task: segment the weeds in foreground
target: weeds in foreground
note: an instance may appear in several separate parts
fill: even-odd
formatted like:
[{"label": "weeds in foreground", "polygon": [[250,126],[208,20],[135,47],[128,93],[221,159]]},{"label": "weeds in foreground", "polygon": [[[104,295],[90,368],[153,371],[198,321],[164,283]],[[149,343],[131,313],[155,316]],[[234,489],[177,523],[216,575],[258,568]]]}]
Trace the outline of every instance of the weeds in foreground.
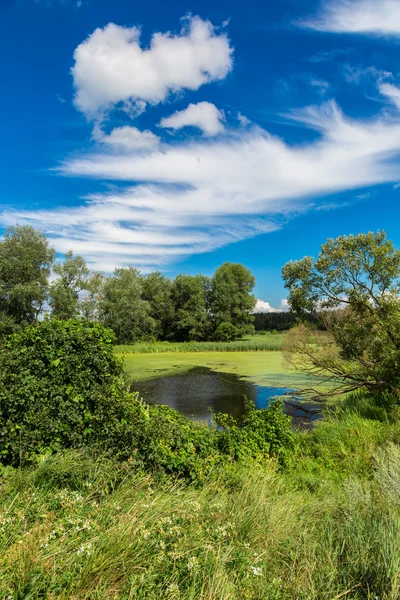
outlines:
[{"label": "weeds in foreground", "polygon": [[202,486],[188,485],[167,476],[157,480],[145,473],[138,473],[134,463],[117,464],[110,459],[92,459],[89,455],[76,451],[44,459],[34,469],[16,470],[9,468],[4,471],[0,499],[0,597],[14,600],[48,598],[83,600],[117,599],[292,600],[331,600],[341,597],[354,600],[396,600],[400,595],[400,452],[397,444],[400,431],[399,424],[364,419],[356,414],[348,414],[339,421],[331,420],[320,424],[313,432],[298,434],[292,461],[283,470],[272,460],[261,463],[254,460],[241,461],[215,469]]}]

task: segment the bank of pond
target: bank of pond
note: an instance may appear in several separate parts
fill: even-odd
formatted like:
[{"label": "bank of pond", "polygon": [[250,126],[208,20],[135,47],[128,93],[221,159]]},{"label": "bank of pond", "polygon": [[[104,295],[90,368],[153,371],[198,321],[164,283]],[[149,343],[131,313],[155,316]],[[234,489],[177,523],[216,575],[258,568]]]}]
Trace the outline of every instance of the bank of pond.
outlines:
[{"label": "bank of pond", "polygon": [[245,408],[244,397],[250,398],[259,409],[266,408],[272,399],[282,397],[286,413],[292,416],[293,425],[308,426],[321,416],[321,403],[303,399],[298,390],[312,384],[317,387],[322,385],[322,380],[315,377],[311,383],[309,378],[298,372],[289,369],[284,363],[281,351],[270,352],[251,351],[238,352],[153,353],[149,354],[133,353],[124,355],[125,367],[132,380],[132,390],[138,392],[146,403],[167,405],[177,410],[189,418],[198,421],[210,422],[213,414],[220,413],[228,414],[238,420],[243,416]]}]

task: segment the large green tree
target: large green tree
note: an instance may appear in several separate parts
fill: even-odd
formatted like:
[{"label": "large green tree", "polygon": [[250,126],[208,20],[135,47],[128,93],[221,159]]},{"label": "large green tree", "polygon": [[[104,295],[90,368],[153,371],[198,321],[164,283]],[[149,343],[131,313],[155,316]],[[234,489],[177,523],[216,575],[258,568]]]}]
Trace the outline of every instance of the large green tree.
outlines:
[{"label": "large green tree", "polygon": [[89,272],[83,257],[79,256],[74,256],[72,251],[68,251],[65,256],[64,262],[56,264],[53,270],[59,277],[50,285],[50,302],[53,316],[60,319],[65,320],[79,316],[80,312],[80,292],[86,289]]},{"label": "large green tree", "polygon": [[371,392],[391,392],[398,397],[400,392],[400,253],[386,237],[385,232],[344,236],[328,240],[322,247],[317,260],[307,256],[301,260],[287,263],[283,269],[283,277],[289,293],[289,304],[299,315],[310,313],[322,320],[327,330],[328,334],[317,334],[308,327],[301,328],[292,334],[289,345],[289,358],[296,366],[300,366],[308,372],[321,375],[330,383],[330,394],[367,387]]},{"label": "large green tree", "polygon": [[149,303],[150,309],[150,315],[154,321],[154,329],[153,334],[155,338],[164,340],[171,336],[172,332],[172,327],[174,315],[174,306],[172,298],[172,281],[159,272],[153,272],[143,277],[142,282],[142,298]]},{"label": "large green tree", "polygon": [[210,289],[210,278],[200,275],[192,276],[183,274],[179,274],[175,279],[172,286],[172,298],[174,306],[174,312],[173,327],[175,339],[179,341],[188,341],[192,340],[197,341],[208,339],[211,329],[210,318],[208,310],[208,300]]},{"label": "large green tree", "polygon": [[12,329],[13,324],[19,325],[36,322],[46,303],[49,284],[49,277],[55,254],[44,234],[29,226],[17,226],[6,229],[4,238],[0,245],[0,314],[2,323],[6,324],[6,328]]},{"label": "large green tree", "polygon": [[116,269],[112,277],[107,278],[104,283],[101,294],[100,305],[101,319],[105,325],[115,331],[118,343],[129,343],[141,338],[151,336],[154,330],[154,321],[150,315],[150,303],[142,298],[142,277],[137,269],[131,267]]},{"label": "large green tree", "polygon": [[213,317],[216,337],[235,339],[240,337],[252,330],[254,318],[252,312],[256,304],[256,299],[252,292],[255,285],[255,277],[244,265],[226,262],[217,269],[212,279],[211,300],[211,310]]}]

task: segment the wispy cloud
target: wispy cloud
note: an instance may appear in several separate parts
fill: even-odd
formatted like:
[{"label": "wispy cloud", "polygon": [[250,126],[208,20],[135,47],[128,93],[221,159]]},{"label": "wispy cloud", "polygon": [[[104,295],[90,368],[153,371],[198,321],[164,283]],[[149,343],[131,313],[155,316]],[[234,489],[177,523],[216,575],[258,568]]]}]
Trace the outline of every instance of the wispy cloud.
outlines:
[{"label": "wispy cloud", "polygon": [[338,33],[371,34],[382,36],[400,36],[400,4],[399,0],[325,0],[322,4],[320,10],[315,17],[303,20],[299,24],[304,27],[321,31]]},{"label": "wispy cloud", "polygon": [[43,6],[48,8],[59,5],[71,6],[73,8],[77,9],[81,8],[84,4],[84,0],[33,0],[34,3],[38,5]]},{"label": "wispy cloud", "polygon": [[[380,77],[375,79],[379,91],[389,104],[372,119],[348,118],[334,100],[291,112],[284,117],[302,129],[316,132],[311,141],[292,145],[249,122],[243,114],[232,128],[226,121],[222,129],[222,113],[211,103],[194,104],[161,121],[162,126],[177,128],[189,125],[200,127],[208,136],[179,139],[164,134],[165,141],[153,132],[126,125],[107,131],[106,116],[116,107],[122,107],[134,117],[149,104],[160,103],[172,94],[225,78],[232,66],[232,48],[225,32],[197,17],[186,18],[180,34],[155,33],[147,49],[140,45],[140,29],[119,27],[111,24],[94,32],[76,50],[73,70],[76,106],[93,124],[94,150],[67,158],[58,170],[61,175],[113,182],[113,190],[84,197],[80,206],[67,206],[44,210],[5,210],[0,216],[1,224],[29,223],[45,229],[59,253],[71,249],[84,255],[92,268],[109,271],[115,267],[133,264],[146,270],[169,265],[185,256],[211,251],[233,242],[275,230],[298,213],[310,209],[329,208],[323,198],[336,192],[360,190],[364,195],[366,187],[384,183],[397,183],[400,164],[400,90]],[[312,76],[305,82],[318,90],[327,91],[328,82]],[[354,2],[340,0],[336,5],[341,11],[365,5],[365,0]],[[322,14],[328,15],[331,4],[326,4]]]},{"label": "wispy cloud", "polygon": [[312,143],[293,146],[257,127],[227,132],[222,139],[166,144],[144,151],[105,152],[101,150],[67,160],[61,167],[62,174],[132,184],[111,193],[91,195],[80,208],[63,208],[45,211],[5,211],[0,218],[3,223],[27,222],[44,228],[52,237],[56,250],[63,252],[70,248],[85,255],[93,267],[106,269],[116,265],[167,265],[186,255],[210,251],[235,241],[277,229],[280,224],[298,212],[318,205],[318,198],[339,191],[355,189],[398,180],[400,145],[400,112],[393,115],[383,112],[372,120],[358,120],[347,118],[333,101],[322,105],[293,112],[287,117],[319,132],[319,138]]}]

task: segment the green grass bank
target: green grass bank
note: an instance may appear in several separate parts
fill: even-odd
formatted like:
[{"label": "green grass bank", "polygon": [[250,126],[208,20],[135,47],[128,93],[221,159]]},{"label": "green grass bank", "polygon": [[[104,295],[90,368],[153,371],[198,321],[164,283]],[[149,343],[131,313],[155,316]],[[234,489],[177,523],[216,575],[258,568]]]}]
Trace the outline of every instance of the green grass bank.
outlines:
[{"label": "green grass bank", "polygon": [[280,333],[275,334],[266,332],[265,334],[258,334],[251,336],[232,342],[138,342],[134,344],[126,345],[116,345],[115,349],[117,353],[126,354],[142,354],[165,353],[224,352],[270,351],[281,350],[284,343],[284,334]]},{"label": "green grass bank", "polygon": [[313,432],[297,434],[292,460],[282,469],[274,461],[254,460],[229,464],[215,469],[201,486],[184,483],[174,478],[141,472],[129,461],[122,464],[75,451],[43,459],[32,469],[5,469],[2,476],[0,507],[0,597],[10,600],[68,599],[77,600],[159,600],[337,600],[396,600],[400,593],[400,437],[400,424],[386,419],[369,419],[353,408],[318,425]]}]

